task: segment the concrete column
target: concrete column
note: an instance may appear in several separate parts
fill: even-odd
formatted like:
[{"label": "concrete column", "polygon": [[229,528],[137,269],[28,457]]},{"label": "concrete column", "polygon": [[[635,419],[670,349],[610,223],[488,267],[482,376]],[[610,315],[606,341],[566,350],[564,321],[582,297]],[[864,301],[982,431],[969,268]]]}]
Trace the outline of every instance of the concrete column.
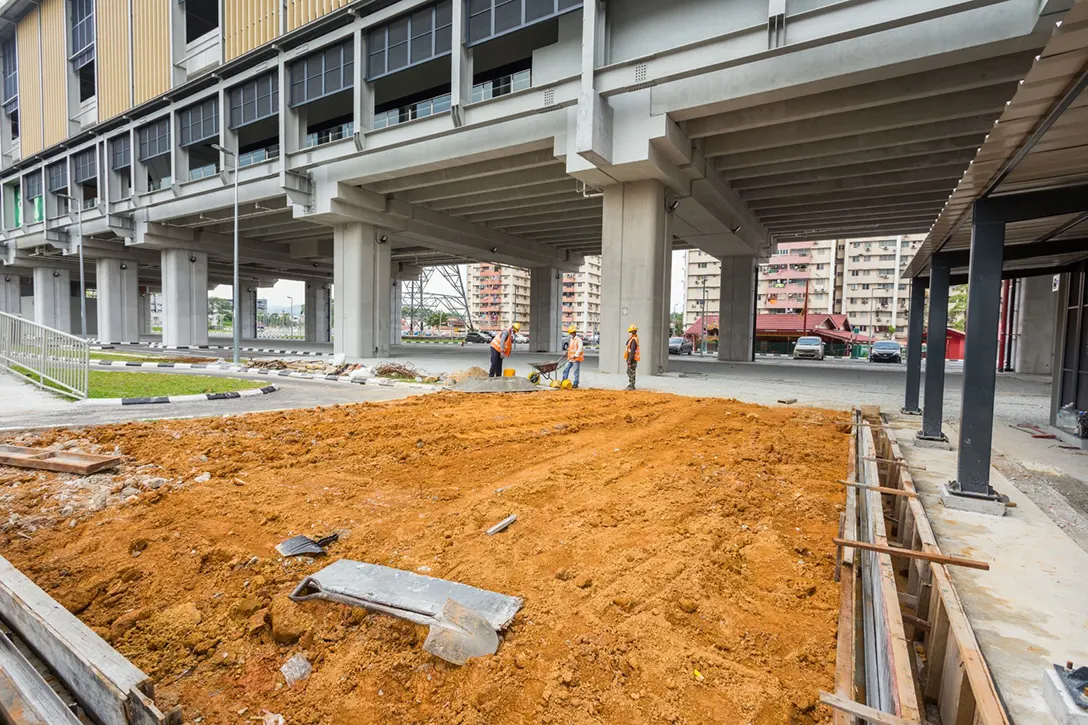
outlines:
[{"label": "concrete column", "polygon": [[639,327],[641,348],[640,374],[661,374],[667,367],[668,317],[667,313],[669,288],[667,259],[671,254],[668,216],[664,207],[665,189],[658,180],[646,180],[605,187],[603,217],[601,300],[601,343],[599,368],[602,373],[624,373],[623,347],[629,325],[634,324]]},{"label": "concrete column", "polygon": [[309,342],[330,342],[330,292],[328,283],[307,281],[305,289],[305,340]]},{"label": "concrete column", "polygon": [[240,298],[240,308],[239,313],[241,328],[241,337],[244,339],[257,339],[257,299],[258,287],[251,285],[245,285],[243,282]]},{"label": "concrete column", "polygon": [[472,49],[465,46],[464,40],[467,36],[468,17],[466,3],[458,1],[453,3],[451,23],[451,30],[454,41],[451,56],[451,111],[455,126],[462,126],[464,118],[464,107],[471,102],[471,92],[473,84],[473,60]]},{"label": "concrete column", "polygon": [[96,261],[97,306],[98,336],[102,342],[139,342],[139,311],[140,303],[137,264],[123,260],[102,258]]},{"label": "concrete column", "polygon": [[398,279],[393,279],[390,288],[390,345],[400,345],[402,336],[401,317],[402,319],[402,281]]},{"label": "concrete column", "polygon": [[530,348],[533,352],[558,353],[562,348],[561,316],[562,274],[558,269],[546,267],[530,269],[530,323],[529,328]]},{"label": "concrete column", "polygon": [[61,268],[35,267],[33,273],[34,319],[36,323],[68,333],[72,332],[70,270]]},{"label": "concrete column", "polygon": [[389,245],[379,243],[373,225],[357,223],[334,226],[334,286],[336,297],[334,352],[345,354],[349,360],[388,356],[389,352],[391,262]]},{"label": "concrete column", "polygon": [[21,315],[21,279],[18,275],[12,274],[4,274],[0,280],[0,311],[9,314],[17,316]]},{"label": "concrete column", "polygon": [[152,319],[151,307],[153,290],[149,287],[141,286],[137,313],[139,334],[144,335],[151,335]]},{"label": "concrete column", "polygon": [[943,434],[942,427],[948,312],[949,270],[948,260],[940,255],[933,255],[931,262],[931,269],[928,322],[927,327],[927,349],[922,429],[917,435],[918,439],[945,442],[948,438]]},{"label": "concrete column", "polygon": [[738,256],[721,258],[722,270],[720,292],[718,359],[724,361],[741,361],[748,362],[753,360],[755,286],[756,282],[756,265],[754,257]]},{"label": "concrete column", "polygon": [[1058,295],[1053,289],[1053,277],[1049,275],[1042,277],[1031,277],[1020,280],[1019,313],[1014,333],[1016,337],[1016,353],[1013,367],[1017,373],[1050,375],[1053,368],[1056,312]]},{"label": "concrete column", "polygon": [[208,295],[208,261],[205,253],[181,249],[163,249],[162,254],[162,266],[163,344],[169,346],[189,346],[206,345],[208,341],[207,303]]},{"label": "concrete column", "polygon": [[922,340],[924,333],[924,312],[927,286],[927,278],[916,277],[911,280],[911,293],[908,323],[906,360],[907,364],[905,400],[902,410],[904,414],[918,415],[922,412],[919,406],[920,394]]}]

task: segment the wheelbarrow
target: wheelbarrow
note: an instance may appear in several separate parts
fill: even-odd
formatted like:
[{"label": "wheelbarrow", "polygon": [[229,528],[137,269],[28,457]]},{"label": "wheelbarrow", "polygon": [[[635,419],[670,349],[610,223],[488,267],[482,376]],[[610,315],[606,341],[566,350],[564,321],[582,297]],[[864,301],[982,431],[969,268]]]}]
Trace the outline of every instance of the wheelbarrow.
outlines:
[{"label": "wheelbarrow", "polygon": [[558,373],[558,369],[565,361],[566,357],[560,357],[556,362],[538,363],[531,363],[530,366],[534,372],[529,374],[529,378],[531,382],[537,383],[542,379],[549,381],[558,381],[559,377]]}]

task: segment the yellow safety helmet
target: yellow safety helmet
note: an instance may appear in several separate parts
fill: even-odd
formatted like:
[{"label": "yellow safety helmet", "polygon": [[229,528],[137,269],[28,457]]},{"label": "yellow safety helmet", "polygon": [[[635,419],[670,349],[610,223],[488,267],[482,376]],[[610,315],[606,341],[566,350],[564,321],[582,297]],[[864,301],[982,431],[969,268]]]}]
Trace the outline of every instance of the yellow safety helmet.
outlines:
[{"label": "yellow safety helmet", "polygon": [[561,382],[560,387],[565,390],[570,389],[574,386],[571,380],[567,379]]},{"label": "yellow safety helmet", "polygon": [[572,325],[568,327],[567,332],[572,335],[576,333],[577,330],[576,326]]},{"label": "yellow safety helmet", "polygon": [[521,326],[519,322],[514,322],[512,326],[515,332],[519,332],[521,328]]},{"label": "yellow safety helmet", "polygon": [[633,324],[629,326],[628,331],[630,333],[634,333],[638,331],[638,329],[636,325]]}]

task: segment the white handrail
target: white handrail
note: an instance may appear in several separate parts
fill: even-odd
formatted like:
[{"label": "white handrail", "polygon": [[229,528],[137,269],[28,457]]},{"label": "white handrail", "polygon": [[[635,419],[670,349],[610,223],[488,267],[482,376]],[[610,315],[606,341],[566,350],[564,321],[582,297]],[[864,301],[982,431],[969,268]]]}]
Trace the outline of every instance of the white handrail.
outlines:
[{"label": "white handrail", "polygon": [[0,366],[44,389],[48,388],[63,395],[79,399],[88,398],[89,361],[89,342],[82,338],[12,315],[0,312]]}]

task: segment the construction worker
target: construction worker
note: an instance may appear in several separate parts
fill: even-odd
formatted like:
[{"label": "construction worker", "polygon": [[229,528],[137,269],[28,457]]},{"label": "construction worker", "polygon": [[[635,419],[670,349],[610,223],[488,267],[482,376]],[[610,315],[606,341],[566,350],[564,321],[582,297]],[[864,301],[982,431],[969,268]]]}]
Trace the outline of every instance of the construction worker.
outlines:
[{"label": "construction worker", "polygon": [[639,328],[633,324],[628,327],[629,337],[625,345],[624,358],[627,364],[627,372],[629,384],[626,390],[635,390],[636,370],[638,362],[640,358],[640,347],[637,333]]},{"label": "construction worker", "polygon": [[584,342],[581,336],[577,335],[577,329],[573,324],[566,330],[570,336],[567,349],[567,361],[563,373],[562,380],[567,380],[570,372],[573,368],[573,388],[578,388],[580,380],[580,368],[584,358]]},{"label": "construction worker", "polygon": [[489,377],[501,377],[503,374],[503,359],[510,356],[513,350],[516,335],[520,330],[520,323],[514,322],[512,326],[494,337],[491,342],[491,361],[489,373]]}]

